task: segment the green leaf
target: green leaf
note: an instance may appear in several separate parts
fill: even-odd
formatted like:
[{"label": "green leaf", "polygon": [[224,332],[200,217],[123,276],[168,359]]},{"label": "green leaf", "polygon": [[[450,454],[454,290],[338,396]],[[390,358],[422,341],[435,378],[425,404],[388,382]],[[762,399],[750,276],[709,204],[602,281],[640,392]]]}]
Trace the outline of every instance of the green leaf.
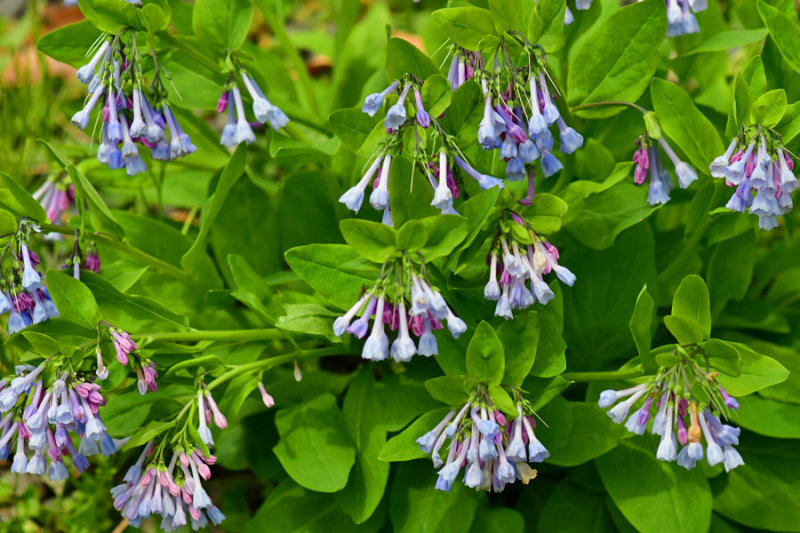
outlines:
[{"label": "green leaf", "polygon": [[396,233],[396,246],[397,250],[403,250],[413,252],[420,250],[424,246],[428,239],[428,234],[424,223],[418,219],[412,219],[404,223]]},{"label": "green leaf", "polygon": [[730,343],[738,350],[741,361],[741,365],[738,376],[733,377],[726,374],[721,374],[716,378],[732,396],[743,396],[785,381],[789,376],[789,371],[775,359],[758,353],[742,343]]},{"label": "green leaf", "polygon": [[737,448],[746,461],[746,465],[735,469],[726,475],[723,483],[715,484],[719,488],[714,500],[715,510],[724,516],[742,524],[761,530],[782,531],[794,531],[800,521],[800,454],[796,441],[768,439],[750,434],[742,434],[741,444]]},{"label": "green leaf", "polygon": [[[548,462],[561,466],[576,466],[587,462],[606,453],[616,447],[622,438],[626,436],[625,428],[613,422],[604,411],[600,410],[594,402],[568,402],[569,423],[567,429],[567,435],[563,444],[550,449],[551,455]],[[564,423],[563,419],[551,419],[547,417],[546,422],[552,427]]]},{"label": "green leaf", "polygon": [[505,362],[505,372],[502,383],[514,387],[520,387],[535,363],[540,336],[540,330],[539,315],[534,311],[525,311],[515,316],[514,320],[504,322],[497,330],[497,334],[504,348]]},{"label": "green leaf", "polygon": [[276,414],[275,423],[281,440],[272,448],[284,469],[301,486],[319,492],[335,492],[344,488],[347,483],[350,471],[355,462],[355,448],[346,428],[342,413],[337,406],[335,397],[331,394],[325,393],[310,401],[291,409],[283,409]]},{"label": "green leaf", "polygon": [[633,313],[628,324],[644,369],[647,373],[657,370],[657,366],[651,356],[652,334],[653,319],[655,310],[655,303],[645,284],[642,288],[637,298]]},{"label": "green leaf", "polygon": [[388,440],[381,449],[379,456],[380,460],[389,462],[406,461],[426,457],[427,454],[421,451],[416,441],[420,437],[435,427],[444,417],[450,409],[448,408],[442,408],[425,413],[421,416],[401,432]]},{"label": "green leaf", "polygon": [[786,61],[795,71],[800,72],[800,27],[785,14],[764,0],[758,0],[757,5],[758,11],[776,45]]},{"label": "green leaf", "polygon": [[797,405],[766,399],[756,394],[738,398],[739,406],[735,411],[731,411],[731,419],[735,424],[764,436],[786,439],[800,439],[800,410],[797,409]]},{"label": "green leaf", "polygon": [[525,217],[538,234],[549,234],[557,232],[561,227],[562,219],[567,212],[568,206],[566,202],[560,198],[554,195],[546,193],[539,193],[534,196],[531,207],[525,210]]},{"label": "green leaf", "polygon": [[684,316],[674,315],[668,315],[664,317],[664,322],[667,328],[677,341],[680,344],[685,346],[702,342],[707,336],[704,334],[703,329],[695,320]]},{"label": "green leaf", "polygon": [[[665,531],[688,533],[706,533],[709,529],[712,510],[712,493],[701,469],[686,470],[669,463],[657,460],[651,446],[635,443],[632,439],[623,442],[615,449],[597,459],[596,464],[603,483],[611,498],[628,521],[641,533],[659,533]],[[632,474],[637,480],[636,484],[631,482]]]},{"label": "green leaf", "polygon": [[117,33],[122,27],[128,26],[138,29],[142,29],[139,17],[139,11],[134,5],[129,3],[124,0],[77,0],[80,8],[85,17],[89,21],[97,28],[105,32],[113,34]]},{"label": "green leaf", "polygon": [[449,107],[452,100],[452,91],[446,78],[441,74],[436,74],[431,76],[425,81],[421,91],[421,95],[424,106],[427,112],[433,117],[438,117]]},{"label": "green leaf", "polygon": [[730,110],[728,116],[725,134],[728,139],[735,136],[749,114],[753,98],[750,90],[744,76],[744,70],[740,70],[737,74],[734,81],[734,87]]},{"label": "green leaf", "polygon": [[167,422],[152,420],[143,428],[136,432],[124,446],[125,450],[129,450],[145,444],[160,435],[174,426],[174,422]]},{"label": "green leaf", "polygon": [[207,255],[206,246],[207,237],[219,214],[231,189],[244,173],[247,153],[246,145],[239,144],[222,171],[214,191],[206,202],[203,209],[198,234],[192,246],[181,258],[181,265],[187,273],[210,284],[215,287],[221,286],[220,279],[210,279],[201,275],[208,270],[202,267]]},{"label": "green leaf", "polygon": [[516,405],[506,390],[498,385],[490,385],[488,388],[488,392],[491,399],[497,408],[507,415],[512,416],[517,416],[518,414],[516,409]]},{"label": "green leaf", "polygon": [[502,381],[504,373],[504,351],[496,332],[487,322],[481,321],[475,331],[466,351],[466,365],[469,375],[488,385],[498,384]]},{"label": "green leaf", "polygon": [[673,296],[672,309],[672,315],[684,317],[693,321],[700,326],[704,338],[709,338],[711,330],[711,321],[709,292],[704,280],[700,277],[696,275],[689,275],[684,278]]},{"label": "green leaf", "polygon": [[539,516],[537,531],[559,531],[559,533],[584,533],[588,531],[595,533],[610,533],[619,530],[615,527],[607,508],[607,499],[604,494],[590,490],[582,485],[571,482],[569,476],[565,479],[561,480],[549,496]]},{"label": "green leaf", "polygon": [[61,318],[92,329],[96,328],[98,322],[102,319],[99,308],[92,293],[85,284],[62,271],[49,270],[46,275],[46,285]]},{"label": "green leaf", "polygon": [[717,339],[710,339],[701,345],[706,352],[708,358],[708,362],[711,367],[724,373],[730,376],[739,376],[742,363],[741,358],[738,351],[734,345],[725,341]]},{"label": "green leaf", "polygon": [[118,237],[121,237],[124,233],[120,225],[100,195],[88,179],[74,165],[70,164],[65,167],[66,172],[70,176],[78,198],[83,198],[89,207],[88,211],[95,227]]},{"label": "green leaf", "polygon": [[770,128],[775,126],[780,122],[786,111],[787,105],[787,98],[785,90],[781,89],[777,89],[766,92],[756,99],[751,108],[751,113],[754,124],[760,124],[766,128]]},{"label": "green leaf", "polygon": [[493,46],[499,42],[495,30],[494,17],[490,11],[481,8],[468,6],[470,7],[457,7],[441,9],[433,12],[432,15],[442,28],[445,34],[457,44],[469,50],[479,50]]},{"label": "green leaf", "polygon": [[381,413],[374,400],[375,383],[372,366],[365,366],[351,383],[343,402],[343,414],[348,433],[355,443],[357,452],[356,462],[347,485],[336,497],[340,508],[351,517],[355,523],[360,524],[367,520],[375,511],[383,496],[389,474],[389,464],[379,460],[378,456],[386,440],[386,432],[381,422]]},{"label": "green leaf", "polygon": [[[660,50],[667,28],[666,12],[662,0],[645,0],[618,10],[591,29],[571,56],[568,73],[568,101],[571,106],[607,101],[626,101],[635,102],[645,90],[658,65]],[[609,117],[621,111],[621,106],[602,107],[580,110],[579,116],[598,118]]]},{"label": "green leaf", "polygon": [[215,43],[223,48],[237,49],[242,46],[246,38],[253,18],[254,10],[251,0],[195,0],[192,19],[192,26],[195,34],[199,39]]},{"label": "green leaf", "polygon": [[784,115],[781,121],[776,128],[780,134],[784,143],[788,143],[795,139],[800,132],[800,102],[795,102],[788,106]]},{"label": "green leaf", "polygon": [[375,265],[360,257],[358,253],[348,246],[337,244],[312,244],[290,249],[285,254],[287,263],[296,274],[318,292],[342,309],[348,308],[355,303],[363,286],[373,286],[380,272]]},{"label": "green leaf", "polygon": [[530,17],[530,21],[528,27],[528,37],[530,42],[540,44],[546,52],[551,53],[558,51],[564,46],[565,40],[565,27],[564,22],[566,7],[566,3],[559,0],[539,0],[535,2],[535,7]]},{"label": "green leaf", "polygon": [[340,221],[340,229],[343,236],[349,245],[364,257],[377,263],[382,263],[388,260],[396,251],[396,232],[392,227],[376,222],[352,218]]},{"label": "green leaf", "polygon": [[446,375],[429,379],[425,381],[425,387],[430,395],[435,399],[452,406],[462,405],[468,400],[469,396],[465,389],[465,384],[466,376],[454,376]]},{"label": "green leaf", "polygon": [[755,261],[755,257],[752,250],[756,243],[755,232],[747,231],[737,236],[723,241],[715,246],[708,263],[708,273],[706,277],[709,281],[709,290],[713,315],[717,315],[731,299],[738,300],[744,297],[748,291],[753,272]]},{"label": "green leaf", "polygon": [[376,119],[362,112],[359,107],[349,108],[336,110],[329,116],[328,120],[332,130],[337,137],[351,150],[356,151],[362,146],[367,139],[370,133],[376,126]]},{"label": "green leaf", "polygon": [[387,76],[392,80],[400,78],[408,73],[413,74],[418,78],[423,81],[436,74],[439,74],[439,70],[427,56],[415,46],[405,39],[395,38],[389,39],[387,62]]},{"label": "green leaf", "polygon": [[651,89],[651,96],[655,111],[658,115],[663,132],[678,145],[686,155],[693,166],[700,172],[706,172],[711,161],[725,150],[714,126],[697,108],[692,101],[690,96],[679,86],[661,79],[657,78],[652,80]]},{"label": "green leaf", "polygon": [[88,63],[87,53],[100,35],[100,31],[88,20],[83,20],[79,22],[63,26],[41,37],[37,44],[38,49],[45,54],[59,61],[78,67]]},{"label": "green leaf", "polygon": [[645,123],[646,130],[649,136],[653,139],[657,139],[661,138],[662,134],[660,123],[657,116],[654,112],[649,111],[644,114],[643,119]]},{"label": "green leaf", "polygon": [[47,221],[47,216],[45,211],[41,204],[37,201],[22,187],[10,176],[6,173],[0,172],[4,184],[22,208],[22,212],[14,213],[21,217],[27,216],[41,223]]},{"label": "green leaf", "polygon": [[522,30],[522,23],[524,18],[523,5],[523,0],[489,0],[489,4],[490,10],[495,19],[497,27],[503,31],[518,31]]},{"label": "green leaf", "polygon": [[764,28],[759,28],[755,29],[729,30],[719,32],[712,35],[700,44],[682,55],[687,55],[710,52],[724,51],[728,51],[732,48],[742,46],[760,41],[768,34],[768,30]]},{"label": "green leaf", "polygon": [[425,227],[428,237],[426,242],[420,251],[427,262],[438,258],[447,256],[462,242],[469,232],[468,222],[466,218],[456,215],[440,215],[432,217],[428,217],[418,220]]}]

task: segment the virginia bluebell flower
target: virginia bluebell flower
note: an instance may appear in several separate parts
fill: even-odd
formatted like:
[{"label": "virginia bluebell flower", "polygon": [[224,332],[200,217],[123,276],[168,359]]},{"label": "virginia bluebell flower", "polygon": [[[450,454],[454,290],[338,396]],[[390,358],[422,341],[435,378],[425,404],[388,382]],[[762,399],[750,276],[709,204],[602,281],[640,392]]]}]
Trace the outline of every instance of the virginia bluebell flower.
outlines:
[{"label": "virginia bluebell flower", "polygon": [[242,71],[241,76],[250,95],[253,100],[253,111],[258,121],[262,124],[268,121],[273,130],[277,130],[282,128],[288,124],[289,119],[282,110],[270,102],[266,97],[255,80],[251,77],[246,72]]},{"label": "virginia bluebell flower", "polygon": [[732,446],[738,443],[739,429],[720,422],[719,415],[726,416],[727,410],[738,408],[738,403],[716,381],[713,373],[707,373],[704,362],[697,359],[697,354],[691,355],[682,350],[680,362],[668,367],[661,367],[650,381],[620,390],[606,390],[601,393],[598,404],[603,408],[610,408],[607,414],[615,423],[622,424],[631,432],[642,436],[650,423],[651,432],[661,436],[656,455],[657,459],[668,462],[677,461],[678,465],[688,469],[695,467],[697,461],[704,458],[702,443],[704,438],[707,446],[705,456],[710,467],[724,461],[726,472],[742,464],[743,460]]},{"label": "virginia bluebell flower", "polygon": [[667,37],[673,37],[693,33],[698,33],[700,29],[694,14],[707,9],[707,4],[706,0],[666,0],[667,18],[668,22]]},{"label": "virginia bluebell flower", "polygon": [[379,93],[373,93],[367,96],[362,107],[362,111],[372,117],[375,115],[382,105],[384,100],[387,95],[395,91],[400,82],[395,79],[389,86]]},{"label": "virginia bluebell flower", "polygon": [[763,131],[760,127],[754,126],[745,130],[741,136],[733,139],[724,153],[713,160],[710,166],[711,176],[718,178],[725,178],[727,186],[737,188],[725,207],[735,211],[744,212],[748,210],[759,217],[759,227],[768,231],[778,225],[777,218],[791,211],[793,205],[791,194],[798,186],[798,181],[793,173],[794,161],[782,145],[779,138],[775,138],[768,132]]},{"label": "virginia bluebell flower", "polygon": [[653,206],[664,204],[670,200],[669,194],[674,187],[671,177],[664,167],[658,147],[659,144],[672,162],[681,188],[686,188],[697,179],[697,173],[689,164],[680,159],[663,136],[658,139],[658,145],[644,133],[636,142],[638,147],[633,156],[633,161],[636,165],[634,173],[634,182],[638,185],[642,185],[646,180],[649,173],[650,180],[648,188],[648,203]]}]

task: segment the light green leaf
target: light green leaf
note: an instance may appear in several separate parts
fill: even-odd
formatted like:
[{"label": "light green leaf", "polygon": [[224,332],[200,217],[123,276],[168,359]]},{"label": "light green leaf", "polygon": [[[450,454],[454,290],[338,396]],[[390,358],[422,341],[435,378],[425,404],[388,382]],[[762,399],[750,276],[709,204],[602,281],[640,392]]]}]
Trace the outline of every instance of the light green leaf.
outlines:
[{"label": "light green leaf", "polygon": [[343,236],[349,245],[364,257],[377,263],[382,263],[388,260],[396,251],[396,233],[394,229],[386,225],[376,222],[352,218],[340,221],[340,229]]},{"label": "light green leaf", "polygon": [[253,18],[254,10],[251,0],[195,0],[192,19],[192,25],[195,34],[199,39],[214,43],[224,48],[236,49],[241,47],[247,36]]},{"label": "light green leaf", "polygon": [[490,11],[481,8],[471,7],[457,7],[441,9],[433,12],[433,17],[443,29],[446,35],[459,45],[470,50],[479,50],[493,46],[498,43],[498,38],[495,33],[494,17]]},{"label": "light green leaf", "polygon": [[700,277],[696,275],[685,276],[673,297],[672,310],[672,315],[684,317],[693,321],[701,327],[702,333],[705,339],[710,335],[711,329],[711,321],[709,292],[704,280]]},{"label": "light green leaf", "polygon": [[502,381],[504,373],[504,351],[496,332],[487,322],[481,321],[475,331],[466,351],[466,365],[469,375],[488,385],[498,384]]},{"label": "light green leaf", "polygon": [[751,113],[754,124],[760,124],[766,128],[770,128],[776,126],[781,120],[785,113],[787,106],[787,98],[785,90],[781,89],[777,89],[766,92],[756,99],[751,108]]}]

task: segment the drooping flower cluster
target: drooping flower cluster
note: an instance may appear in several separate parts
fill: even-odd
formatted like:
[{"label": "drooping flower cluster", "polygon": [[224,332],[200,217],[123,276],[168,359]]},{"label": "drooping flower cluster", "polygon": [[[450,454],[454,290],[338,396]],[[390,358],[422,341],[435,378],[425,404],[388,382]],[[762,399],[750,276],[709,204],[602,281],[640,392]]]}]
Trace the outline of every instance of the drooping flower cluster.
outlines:
[{"label": "drooping flower cluster", "polygon": [[121,33],[114,37],[104,34],[100,39],[90,61],[79,69],[76,74],[79,80],[88,85],[88,99],[84,107],[73,115],[71,122],[83,131],[88,125],[93,110],[102,99],[102,125],[97,160],[113,169],[125,168],[127,175],[131,176],[148,170],[139,152],[140,147],[150,149],[152,159],[166,161],[187,155],[196,151],[189,137],[181,128],[167,101],[167,91],[161,80],[163,68],[159,64],[154,50],[152,55],[156,72],[150,87],[146,86],[142,73],[142,58],[137,47],[135,32],[129,31],[129,43],[122,43]]},{"label": "drooping flower cluster", "polygon": [[668,26],[667,33],[667,37],[672,37],[699,32],[700,28],[696,19],[693,13],[697,13],[703,11],[707,8],[707,0],[666,0]]},{"label": "drooping flower cluster", "polygon": [[794,161],[781,142],[759,127],[746,129],[739,137],[732,139],[725,153],[714,159],[710,166],[710,174],[716,178],[724,178],[728,187],[736,187],[736,191],[725,206],[734,211],[743,212],[747,211],[758,216],[760,228],[768,230],[778,226],[777,217],[790,212],[793,206],[791,194],[798,186],[798,179],[793,175]]},{"label": "drooping flower cluster", "polygon": [[[438,290],[431,286],[424,273],[424,264],[420,271],[407,255],[391,263],[384,264],[381,277],[372,288],[366,290],[346,313],[335,320],[333,327],[335,335],[340,336],[347,332],[360,339],[367,338],[361,354],[364,359],[379,361],[390,357],[399,362],[409,362],[415,354],[430,356],[438,354],[437,341],[432,331],[442,329],[444,320],[452,336],[457,339],[467,328],[466,324],[454,314]],[[391,344],[385,330],[387,325],[391,331],[398,331],[397,337]],[[411,334],[418,338],[417,343],[412,339]],[[372,318],[373,322],[371,332],[369,322]]]},{"label": "drooping flower cluster", "polygon": [[476,69],[481,68],[483,64],[483,59],[480,53],[464,49],[453,44],[451,50],[452,58],[447,77],[452,90],[456,90],[474,76]]},{"label": "drooping flower cluster", "polygon": [[[253,130],[246,117],[246,113],[240,89],[233,77],[227,85],[217,102],[217,113],[224,113],[227,109],[227,122],[222,131],[220,143],[225,146],[231,148],[243,142],[248,144],[256,140]],[[269,123],[273,130],[282,129],[290,120],[283,111],[268,100],[255,80],[247,71],[239,69],[239,75],[253,102],[253,113],[259,124]]]},{"label": "drooping flower cluster", "polygon": [[482,68],[478,73],[484,97],[484,109],[478,132],[478,141],[485,150],[499,150],[500,157],[506,161],[506,177],[515,182],[533,174],[533,164],[539,159],[543,175],[549,177],[563,168],[563,164],[552,152],[554,148],[554,138],[550,128],[557,127],[560,141],[559,152],[570,155],[583,145],[583,137],[566,123],[554,102],[554,97],[558,92],[547,69],[544,53],[541,49],[531,45],[523,37],[518,37],[525,53],[521,68],[515,65],[505,53],[501,53],[502,61],[496,61],[492,73]]},{"label": "drooping flower cluster", "polygon": [[[657,452],[657,459],[669,462],[673,461],[687,469],[693,468],[698,460],[705,458],[710,466],[723,463],[727,472],[745,463],[734,446],[738,443],[739,429],[723,423],[720,418],[726,418],[729,409],[738,409],[738,404],[716,380],[716,374],[705,370],[685,353],[680,362],[670,367],[662,367],[651,381],[621,390],[607,390],[600,393],[599,404],[601,408],[611,407],[607,414],[617,423],[624,423],[628,430],[639,435],[645,432],[649,423],[651,433],[662,436]],[[705,438],[705,455],[702,443]],[[636,406],[633,413],[628,413]]]},{"label": "drooping flower cluster", "polygon": [[[40,475],[47,473],[50,481],[61,481],[69,476],[64,460],[69,457],[73,466],[80,473],[90,466],[87,457],[101,453],[106,456],[113,454],[117,448],[117,443],[108,434],[99,414],[99,407],[105,405],[105,400],[100,392],[100,386],[85,379],[81,374],[71,371],[63,371],[50,359],[38,366],[24,365],[17,366],[15,370],[16,377],[0,380],[0,458],[7,459],[13,447],[14,452],[11,471],[18,474],[26,473]],[[74,438],[81,439],[76,448]]]},{"label": "drooping flower cluster", "polygon": [[[372,190],[368,200],[372,207],[383,212],[383,223],[392,226],[389,186],[392,160],[403,151],[404,129],[420,127],[427,130],[428,146],[435,148],[429,154],[418,142],[414,147],[414,162],[426,178],[435,193],[431,205],[437,207],[444,214],[456,214],[452,200],[459,197],[459,187],[453,170],[457,168],[476,181],[482,189],[503,185],[502,180],[483,174],[470,165],[451,137],[442,130],[435,117],[431,117],[424,108],[421,93],[422,83],[410,75],[395,81],[382,92],[368,95],[361,110],[373,117],[389,95],[400,89],[400,99],[387,110],[384,122],[387,135],[376,152],[361,178],[356,184],[340,196],[339,201],[356,213],[360,210],[368,187],[372,182]],[[413,88],[415,103],[415,121],[407,121],[406,101]]]},{"label": "drooping flower cluster", "polygon": [[[101,323],[106,326],[108,333],[112,340],[119,363],[126,367],[130,361],[131,367],[137,374],[137,386],[140,394],[144,396],[148,391],[153,392],[157,391],[157,386],[156,379],[158,375],[156,368],[155,362],[141,354],[135,341],[133,341],[128,333],[106,322]],[[101,355],[98,351],[98,367],[102,367],[102,362]]]},{"label": "drooping flower cluster", "polygon": [[645,133],[636,142],[638,149],[634,152],[633,161],[636,165],[634,172],[634,182],[638,185],[643,185],[649,174],[650,180],[648,190],[648,201],[651,206],[667,203],[670,199],[669,194],[674,187],[671,177],[664,167],[658,147],[659,144],[674,165],[676,175],[680,187],[685,189],[697,179],[697,173],[690,165],[679,158],[663,135],[656,142]]},{"label": "drooping flower cluster", "polygon": [[[217,526],[225,517],[212,501],[201,483],[211,478],[211,468],[216,462],[216,457],[208,452],[208,446],[214,445],[208,425],[212,422],[221,429],[227,428],[227,422],[214,401],[209,391],[201,389],[190,407],[196,406],[199,423],[195,433],[199,434],[200,442],[193,442],[188,439],[185,425],[178,426],[177,419],[173,430],[176,435],[171,439],[165,438],[157,445],[152,441],[147,444],[136,462],[127,470],[122,483],[111,489],[115,507],[134,527],[139,527],[147,517],[161,516],[161,528],[167,532],[176,531],[188,524],[195,530],[206,527],[209,522]],[[187,409],[181,413],[193,413],[184,420],[186,425],[193,424],[195,410]],[[168,444],[172,448],[170,461],[166,462]]]},{"label": "drooping flower cluster", "polygon": [[[571,287],[577,278],[570,270],[558,263],[559,253],[557,248],[535,232],[523,218],[512,212],[512,219],[505,224],[501,224],[501,228],[493,242],[487,261],[489,265],[489,278],[484,290],[484,295],[487,300],[496,301],[495,316],[512,319],[514,310],[526,309],[536,302],[546,305],[555,295],[547,283],[543,280],[543,276],[554,272],[560,281]],[[522,227],[523,231],[511,230],[511,225]]]},{"label": "drooping flower cluster", "polygon": [[[542,462],[549,456],[549,452],[537,438],[534,431],[536,424],[531,405],[517,395],[516,416],[511,421],[494,405],[485,388],[479,384],[468,402],[458,411],[452,410],[432,429],[417,440],[421,450],[432,457],[434,467],[439,471],[435,487],[439,490],[449,491],[463,467],[464,471],[463,483],[470,488],[492,492],[500,492],[518,479],[526,484],[537,475],[537,471],[528,466],[528,462]],[[442,453],[446,453],[446,459],[442,459]]]},{"label": "drooping flower cluster", "polygon": [[9,313],[8,324],[8,333],[13,334],[32,324],[42,322],[50,318],[57,317],[58,312],[45,285],[41,275],[36,268],[39,264],[40,260],[37,254],[29,249],[29,245],[32,234],[40,232],[40,228],[28,219],[23,218],[16,233],[6,246],[6,251],[10,251],[12,265],[7,271],[3,272],[3,278],[0,282],[2,289],[0,293],[0,314]]}]

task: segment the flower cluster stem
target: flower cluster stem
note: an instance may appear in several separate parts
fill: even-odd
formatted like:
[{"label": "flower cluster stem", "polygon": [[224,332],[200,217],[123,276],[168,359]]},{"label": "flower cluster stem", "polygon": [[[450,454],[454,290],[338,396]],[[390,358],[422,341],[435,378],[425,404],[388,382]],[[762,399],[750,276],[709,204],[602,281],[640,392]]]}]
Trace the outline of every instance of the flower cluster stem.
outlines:
[{"label": "flower cluster stem", "polygon": [[566,372],[560,376],[567,381],[580,382],[613,381],[644,376],[644,372],[641,366],[637,365],[636,367],[629,369],[623,369],[614,371],[580,372]]}]

